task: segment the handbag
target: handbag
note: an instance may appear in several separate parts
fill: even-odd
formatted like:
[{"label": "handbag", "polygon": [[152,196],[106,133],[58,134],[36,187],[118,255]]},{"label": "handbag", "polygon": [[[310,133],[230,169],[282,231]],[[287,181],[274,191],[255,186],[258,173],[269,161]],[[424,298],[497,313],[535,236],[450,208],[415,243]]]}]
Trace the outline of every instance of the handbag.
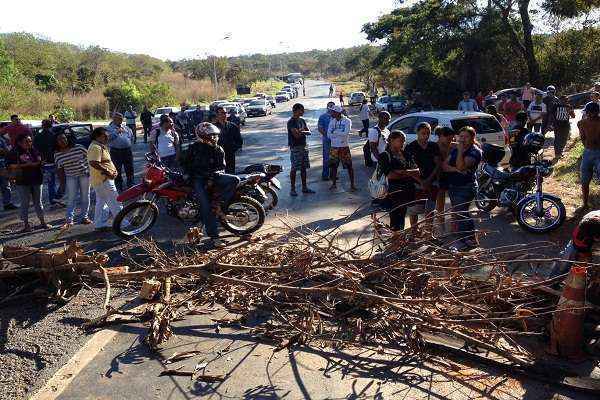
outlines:
[{"label": "handbag", "polygon": [[387,196],[389,187],[387,176],[379,171],[379,165],[374,171],[372,176],[369,181],[368,186],[371,197],[375,199],[383,199]]}]

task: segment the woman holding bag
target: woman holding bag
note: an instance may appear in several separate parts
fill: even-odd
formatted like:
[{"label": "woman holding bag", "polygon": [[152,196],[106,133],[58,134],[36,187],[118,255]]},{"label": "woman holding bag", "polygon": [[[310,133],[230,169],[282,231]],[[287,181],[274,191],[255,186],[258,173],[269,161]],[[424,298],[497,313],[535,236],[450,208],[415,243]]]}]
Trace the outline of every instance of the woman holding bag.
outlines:
[{"label": "woman holding bag", "polygon": [[378,172],[386,176],[388,183],[388,194],[386,200],[387,205],[390,210],[390,228],[394,231],[400,231],[404,229],[405,225],[405,219],[408,203],[415,201],[416,189],[416,184],[420,179],[420,174],[415,162],[410,154],[404,151],[404,145],[406,141],[406,136],[401,130],[393,130],[388,137],[388,144],[385,151],[379,155]]}]

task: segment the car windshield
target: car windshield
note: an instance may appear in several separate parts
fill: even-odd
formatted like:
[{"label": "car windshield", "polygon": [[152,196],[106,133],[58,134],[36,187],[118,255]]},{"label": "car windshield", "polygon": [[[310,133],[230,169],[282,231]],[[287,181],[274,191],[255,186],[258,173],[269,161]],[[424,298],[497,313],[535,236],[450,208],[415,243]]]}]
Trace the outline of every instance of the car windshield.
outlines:
[{"label": "car windshield", "polygon": [[391,96],[390,99],[390,101],[395,102],[399,102],[404,101],[404,98],[400,96]]},{"label": "car windshield", "polygon": [[262,106],[266,105],[266,102],[264,101],[259,100],[255,100],[250,103],[251,106]]},{"label": "car windshield", "polygon": [[477,116],[475,117],[452,120],[451,123],[453,129],[457,132],[463,127],[467,126],[471,126],[475,129],[477,134],[485,134],[498,132],[503,130],[496,118],[492,117],[483,117]]},{"label": "car windshield", "polygon": [[155,113],[155,114],[159,114],[163,115],[164,114],[168,114],[170,113],[172,109],[170,108],[158,108]]}]

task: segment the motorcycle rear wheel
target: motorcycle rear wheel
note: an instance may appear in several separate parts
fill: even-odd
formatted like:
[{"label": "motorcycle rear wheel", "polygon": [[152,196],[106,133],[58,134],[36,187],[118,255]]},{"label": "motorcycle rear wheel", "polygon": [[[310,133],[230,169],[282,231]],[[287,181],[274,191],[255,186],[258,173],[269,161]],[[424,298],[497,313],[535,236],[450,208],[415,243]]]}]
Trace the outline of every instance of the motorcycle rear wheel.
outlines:
[{"label": "motorcycle rear wheel", "polygon": [[159,213],[158,207],[152,202],[145,200],[141,200],[129,204],[120,211],[114,219],[113,226],[113,230],[116,235],[124,239],[130,239],[135,236],[142,234],[151,228],[156,221]]},{"label": "motorcycle rear wheel", "polygon": [[235,200],[230,203],[225,213],[225,216],[221,218],[221,224],[224,229],[236,235],[241,236],[248,235],[256,231],[262,227],[266,217],[264,208],[258,201],[246,196],[241,196],[240,198]]},{"label": "motorcycle rear wheel", "polygon": [[[563,223],[566,217],[566,210],[564,204],[558,199],[544,195],[542,196],[542,206],[544,211],[544,215],[538,217],[535,213],[536,201],[533,196],[528,200],[522,203],[520,207],[516,211],[517,220],[520,226],[526,231],[534,233],[547,233],[560,227]],[[541,222],[544,224],[537,224]]]}]

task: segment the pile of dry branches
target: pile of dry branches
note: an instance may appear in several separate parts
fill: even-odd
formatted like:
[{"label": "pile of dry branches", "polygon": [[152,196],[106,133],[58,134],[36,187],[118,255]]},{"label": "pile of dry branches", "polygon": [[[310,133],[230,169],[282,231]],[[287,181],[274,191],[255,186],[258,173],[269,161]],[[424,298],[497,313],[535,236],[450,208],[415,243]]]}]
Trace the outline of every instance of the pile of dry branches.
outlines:
[{"label": "pile of dry branches", "polygon": [[[278,350],[294,345],[320,345],[326,343],[404,347],[409,351],[422,352],[428,335],[449,336],[494,353],[512,363],[529,366],[535,358],[535,351],[522,344],[521,337],[542,336],[555,309],[556,294],[545,287],[557,280],[531,279],[527,276],[512,274],[517,256],[536,247],[519,245],[460,253],[448,250],[427,237],[412,237],[405,234],[392,234],[379,226],[371,239],[359,240],[350,246],[341,239],[340,229],[319,233],[293,228],[288,224],[285,234],[272,234],[250,240],[221,251],[184,253],[170,258],[149,241],[142,244],[148,257],[143,265],[131,260],[134,272],[108,275],[112,282],[142,281],[146,279],[173,280],[168,294],[150,305],[141,317],[149,323],[148,343],[155,348],[170,337],[170,322],[176,318],[197,312],[203,306],[217,303],[236,315],[232,322],[248,328],[251,334],[265,338],[276,344]],[[106,317],[94,323],[103,323],[119,311],[110,309]]]}]

